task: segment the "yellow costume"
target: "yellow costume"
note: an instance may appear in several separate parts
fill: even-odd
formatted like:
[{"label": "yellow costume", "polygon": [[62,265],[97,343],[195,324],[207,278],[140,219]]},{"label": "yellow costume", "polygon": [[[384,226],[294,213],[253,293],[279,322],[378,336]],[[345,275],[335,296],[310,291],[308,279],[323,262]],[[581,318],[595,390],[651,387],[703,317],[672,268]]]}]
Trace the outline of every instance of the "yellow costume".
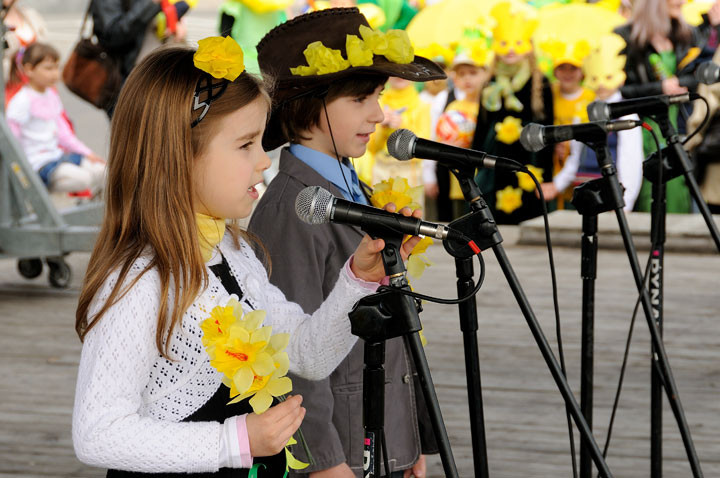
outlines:
[{"label": "yellow costume", "polygon": [[[406,179],[411,187],[422,185],[422,160],[416,159],[401,162],[389,156],[386,145],[387,139],[394,129],[383,126],[378,126],[375,132],[371,135],[367,154],[360,160],[355,163],[356,169],[360,178],[369,184],[375,184],[394,177],[401,177]],[[402,121],[400,127],[413,131],[420,138],[430,138],[430,106],[420,100],[420,96],[413,84],[409,85],[401,89],[387,88],[380,100],[380,104],[383,109],[388,108],[397,112],[401,112]]]}]

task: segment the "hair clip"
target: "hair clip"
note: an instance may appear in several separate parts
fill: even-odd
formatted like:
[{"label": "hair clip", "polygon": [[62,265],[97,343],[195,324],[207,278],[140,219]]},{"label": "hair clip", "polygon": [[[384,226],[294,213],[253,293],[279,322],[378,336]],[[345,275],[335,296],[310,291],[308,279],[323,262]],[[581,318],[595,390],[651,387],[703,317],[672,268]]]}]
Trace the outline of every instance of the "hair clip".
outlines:
[{"label": "hair clip", "polygon": [[[213,78],[209,75],[206,74],[201,77],[194,92],[193,107],[192,111],[194,112],[202,108],[203,109],[198,118],[195,119],[191,124],[191,128],[195,127],[206,115],[212,102],[213,102],[223,95],[227,88],[229,82],[227,80],[223,80],[219,83],[212,84]],[[203,100],[200,99],[200,94],[207,92],[207,97]],[[221,90],[216,93],[213,92],[219,88]]]}]

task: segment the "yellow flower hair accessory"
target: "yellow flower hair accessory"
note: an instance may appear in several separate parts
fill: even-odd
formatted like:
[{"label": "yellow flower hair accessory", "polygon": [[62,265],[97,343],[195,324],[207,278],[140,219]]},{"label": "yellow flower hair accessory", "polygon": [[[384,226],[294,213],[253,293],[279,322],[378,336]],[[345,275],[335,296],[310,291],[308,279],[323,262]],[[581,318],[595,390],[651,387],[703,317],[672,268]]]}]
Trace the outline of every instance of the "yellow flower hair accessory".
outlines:
[{"label": "yellow flower hair accessory", "polygon": [[402,30],[391,30],[384,32],[374,30],[364,25],[360,25],[359,30],[361,38],[356,35],[347,35],[346,46],[347,59],[343,58],[341,50],[328,48],[319,41],[311,42],[303,53],[308,65],[290,68],[291,74],[300,76],[321,75],[339,72],[351,67],[368,66],[373,65],[373,55],[382,55],[389,61],[400,64],[407,64],[414,60],[414,51],[406,32]]},{"label": "yellow flower hair accessory", "polygon": [[239,75],[245,71],[244,58],[242,49],[238,43],[231,37],[220,37],[216,36],[203,39],[198,42],[198,48],[193,57],[194,65],[199,69],[218,79],[223,78],[233,82]]},{"label": "yellow flower hair accessory", "polygon": [[501,123],[496,123],[495,125],[496,139],[506,144],[514,144],[520,137],[522,126],[521,119],[511,116],[506,116]]},{"label": "yellow flower hair accessory", "polygon": [[[516,172],[519,187],[523,190],[527,192],[532,192],[536,189],[535,183],[532,179],[527,173],[523,172]],[[529,172],[538,179],[539,182],[542,182],[542,176],[545,169],[530,165],[525,166]]]},{"label": "yellow flower hair accessory", "polygon": [[496,209],[508,214],[510,214],[517,209],[522,206],[522,197],[523,191],[519,188],[515,188],[509,185],[502,190],[497,191],[496,196]]},{"label": "yellow flower hair accessory", "polygon": [[583,66],[583,72],[585,77],[584,86],[596,92],[601,86],[610,90],[615,90],[619,88],[624,84],[626,77],[624,70],[626,60],[625,55],[620,55],[620,51],[624,49],[626,45],[625,40],[617,34],[609,34],[599,39],[597,47],[593,49],[585,59]]},{"label": "yellow flower hair accessory", "polygon": [[538,25],[538,20],[531,13],[531,7],[514,2],[505,1],[497,4],[491,9],[491,16],[496,20],[496,25],[493,31],[493,42],[492,47],[496,54],[501,55],[507,55],[511,50],[520,56],[530,52],[532,48],[531,38]]}]

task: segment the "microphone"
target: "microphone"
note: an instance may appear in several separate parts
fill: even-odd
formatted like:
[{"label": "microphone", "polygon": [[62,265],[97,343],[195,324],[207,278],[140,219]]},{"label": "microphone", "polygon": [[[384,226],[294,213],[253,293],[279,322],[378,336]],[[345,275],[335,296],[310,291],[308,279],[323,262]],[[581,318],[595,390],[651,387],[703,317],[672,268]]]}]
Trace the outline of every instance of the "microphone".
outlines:
[{"label": "microphone", "polygon": [[695,73],[695,78],[701,83],[709,85],[720,81],[720,65],[717,64],[711,61],[700,63]]},{"label": "microphone", "polygon": [[496,169],[510,171],[516,171],[523,170],[523,165],[511,159],[493,156],[485,152],[457,147],[417,137],[412,131],[405,129],[399,129],[391,133],[387,141],[388,154],[401,161],[405,161],[415,158],[434,160],[451,168],[462,168],[467,167]]},{"label": "microphone", "polygon": [[642,121],[632,120],[616,120],[612,121],[598,121],[571,125],[553,126],[546,126],[536,123],[531,123],[525,126],[521,132],[520,141],[523,147],[527,150],[533,152],[537,152],[551,144],[564,142],[572,139],[582,142],[597,141],[606,140],[608,132],[618,131],[630,129],[642,125]]},{"label": "microphone", "polygon": [[328,191],[318,186],[308,186],[299,193],[296,199],[295,207],[297,215],[302,221],[313,225],[324,224],[330,222],[360,226],[366,232],[382,237],[384,232],[396,233],[400,232],[409,235],[422,235],[444,240],[462,240],[464,235],[443,225],[426,222],[414,217],[408,217],[373,207],[356,203],[335,197]]},{"label": "microphone", "polygon": [[593,121],[607,120],[622,117],[631,114],[637,114],[640,116],[646,116],[665,113],[670,105],[684,103],[698,99],[700,96],[695,93],[686,93],[677,95],[660,95],[634,98],[611,103],[607,103],[602,101],[593,101],[587,108],[589,119]]}]

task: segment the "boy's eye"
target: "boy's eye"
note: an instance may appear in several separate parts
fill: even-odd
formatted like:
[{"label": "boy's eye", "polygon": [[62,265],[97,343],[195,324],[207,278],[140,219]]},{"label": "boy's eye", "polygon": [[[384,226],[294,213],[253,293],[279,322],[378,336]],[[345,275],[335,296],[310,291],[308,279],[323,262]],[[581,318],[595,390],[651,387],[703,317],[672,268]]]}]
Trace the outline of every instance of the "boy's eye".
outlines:
[{"label": "boy's eye", "polygon": [[363,97],[358,97],[353,100],[358,103],[363,103],[367,98],[367,96],[361,96]]},{"label": "boy's eye", "polygon": [[245,150],[249,149],[252,146],[253,142],[251,141],[244,144],[240,147],[240,149]]}]

